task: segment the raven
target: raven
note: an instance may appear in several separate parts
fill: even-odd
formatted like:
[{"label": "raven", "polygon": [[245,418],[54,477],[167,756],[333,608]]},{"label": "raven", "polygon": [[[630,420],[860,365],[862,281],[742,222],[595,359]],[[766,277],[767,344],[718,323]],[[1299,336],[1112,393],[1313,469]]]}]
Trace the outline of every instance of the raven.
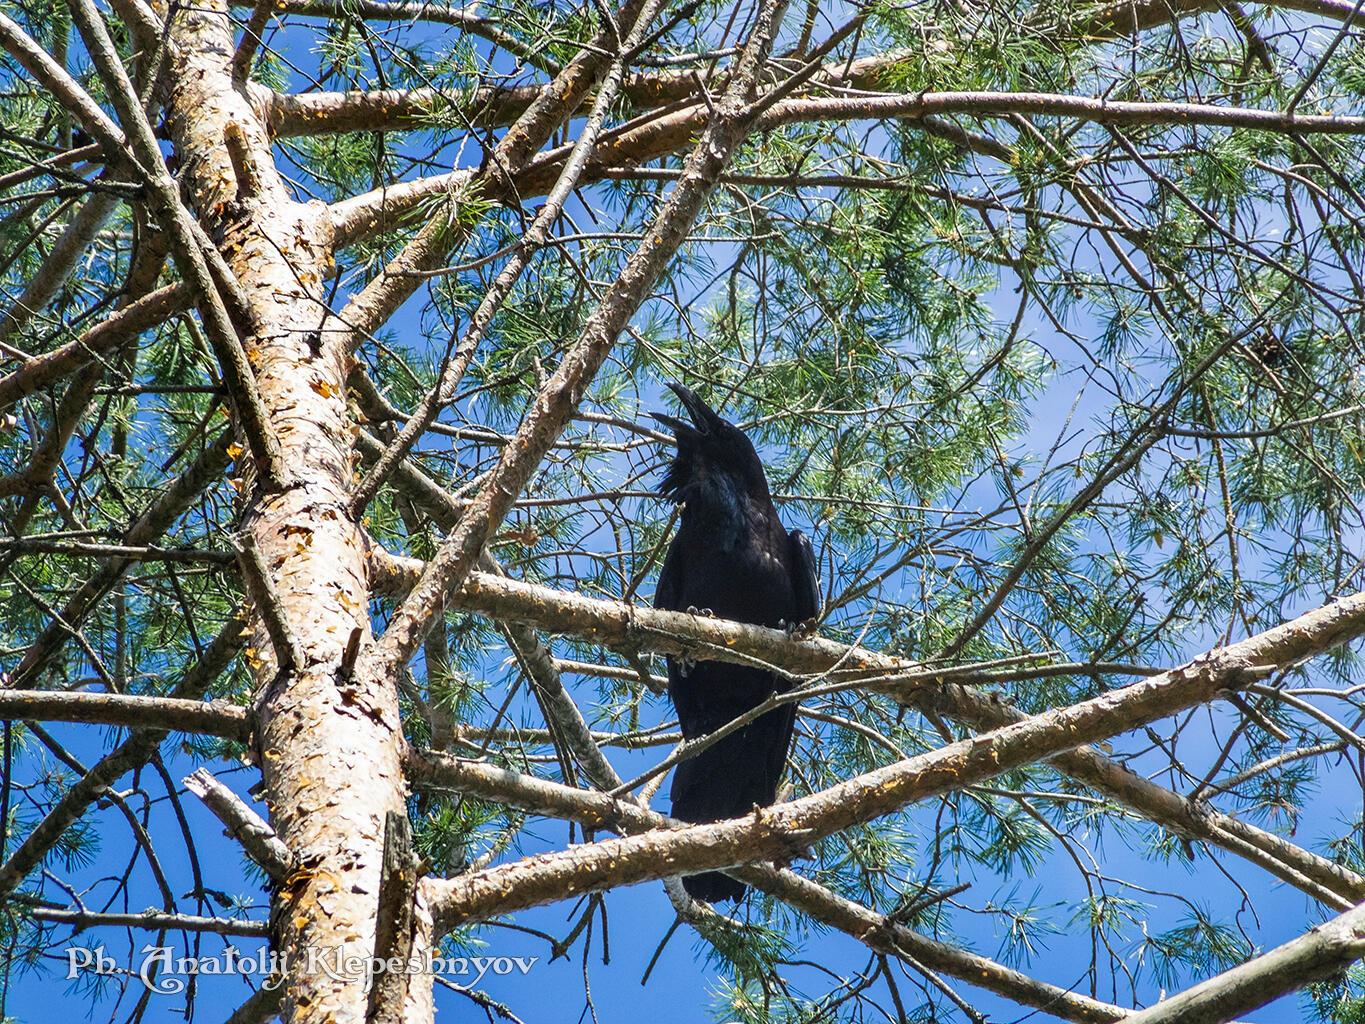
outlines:
[{"label": "raven", "polygon": [[[677,452],[662,481],[663,496],[682,506],[680,527],[668,547],[656,590],[655,607],[672,610],[704,609],[718,617],[772,627],[793,627],[818,615],[821,601],[814,552],[801,531],[786,532],[776,512],[762,464],[750,439],[684,386],[669,383],[693,422],[658,413],[651,415],[675,433]],[[678,765],[671,788],[673,817],[700,824],[740,816],[774,802],[793,734],[795,705],[786,705],[769,712]],[[714,731],[791,684],[768,671],[721,662],[689,663],[671,656],[668,660],[669,691],[685,739],[692,740]],[[746,886],[720,872],[683,877],[684,887],[693,897],[711,902],[743,898]]]}]

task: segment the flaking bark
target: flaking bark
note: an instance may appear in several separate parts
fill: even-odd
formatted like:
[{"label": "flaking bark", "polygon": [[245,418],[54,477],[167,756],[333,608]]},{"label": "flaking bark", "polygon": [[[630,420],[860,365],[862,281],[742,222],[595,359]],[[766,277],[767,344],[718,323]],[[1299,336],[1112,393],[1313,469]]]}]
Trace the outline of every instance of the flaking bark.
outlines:
[{"label": "flaking bark", "polygon": [[[369,643],[368,595],[361,533],[346,513],[352,466],[345,397],[351,354],[324,342],[340,326],[327,313],[323,282],[331,269],[330,223],[320,203],[295,203],[275,170],[266,127],[230,66],[234,40],[226,6],[221,0],[182,11],[173,23],[168,123],[189,201],[238,281],[257,329],[243,344],[291,486],[273,492],[254,489],[250,472],[243,474],[243,526],[256,542],[300,654],[293,672],[280,673],[263,620],[255,618],[250,656],[256,683],[257,739],[272,825],[298,866],[276,895],[280,947],[296,954],[306,945],[366,957],[372,955],[385,814],[404,810],[396,691],[390,678],[340,672],[343,654],[354,629]],[[283,998],[291,1021],[357,1024],[365,1017],[367,979],[306,972],[303,956],[294,955]],[[256,177],[244,196],[224,140],[230,126]]]}]

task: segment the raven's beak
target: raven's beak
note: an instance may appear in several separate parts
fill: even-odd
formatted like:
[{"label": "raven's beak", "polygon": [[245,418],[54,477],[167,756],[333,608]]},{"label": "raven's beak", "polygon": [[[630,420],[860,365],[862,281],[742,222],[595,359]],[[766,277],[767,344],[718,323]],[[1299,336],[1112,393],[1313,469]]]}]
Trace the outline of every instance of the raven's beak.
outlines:
[{"label": "raven's beak", "polygon": [[669,382],[665,385],[676,394],[692,419],[692,424],[670,415],[654,412],[649,415],[673,431],[678,441],[694,441],[711,432],[714,425],[724,421],[691,390],[674,382]]}]

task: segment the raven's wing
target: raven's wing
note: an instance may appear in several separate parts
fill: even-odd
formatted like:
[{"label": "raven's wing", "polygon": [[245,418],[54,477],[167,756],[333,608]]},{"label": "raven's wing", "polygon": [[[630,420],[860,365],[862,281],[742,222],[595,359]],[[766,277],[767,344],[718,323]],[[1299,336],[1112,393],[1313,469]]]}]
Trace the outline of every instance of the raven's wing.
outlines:
[{"label": "raven's wing", "polygon": [[809,540],[801,530],[792,530],[788,536],[792,580],[797,606],[796,623],[803,623],[818,616],[821,610],[822,598],[816,555]]}]

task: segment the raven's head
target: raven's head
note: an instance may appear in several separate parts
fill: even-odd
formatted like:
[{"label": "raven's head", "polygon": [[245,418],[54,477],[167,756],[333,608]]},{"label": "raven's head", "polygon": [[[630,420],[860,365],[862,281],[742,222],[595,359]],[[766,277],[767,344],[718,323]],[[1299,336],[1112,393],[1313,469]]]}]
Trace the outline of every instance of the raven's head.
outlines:
[{"label": "raven's head", "polygon": [[691,423],[663,413],[651,413],[652,417],[673,431],[676,439],[677,453],[662,482],[662,492],[671,500],[678,503],[739,494],[766,500],[770,495],[762,463],[753,445],[745,433],[721,417],[691,390],[676,383],[667,383],[668,387],[677,395],[691,419]]}]

